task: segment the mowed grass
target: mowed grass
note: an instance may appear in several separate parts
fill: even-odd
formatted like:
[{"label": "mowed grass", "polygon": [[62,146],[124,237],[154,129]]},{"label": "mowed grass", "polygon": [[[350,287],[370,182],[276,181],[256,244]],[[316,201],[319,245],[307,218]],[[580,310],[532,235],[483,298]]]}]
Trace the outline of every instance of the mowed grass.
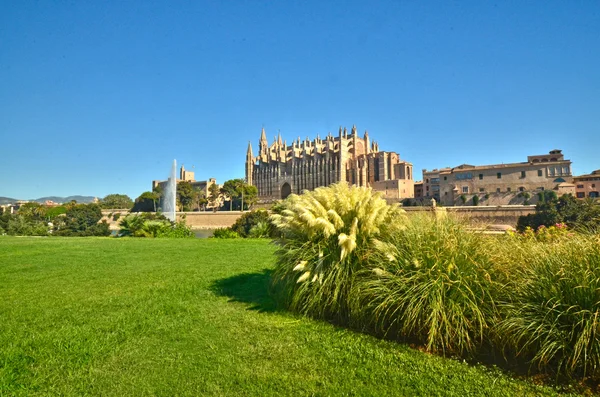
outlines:
[{"label": "mowed grass", "polygon": [[274,262],[274,247],[265,240],[58,238],[28,238],[0,237],[0,395],[19,395],[184,396],[278,396],[287,395],[426,396],[435,395],[478,396],[557,395],[554,389],[514,379],[498,370],[426,354],[402,344],[386,341],[278,310],[269,293],[270,272]]}]

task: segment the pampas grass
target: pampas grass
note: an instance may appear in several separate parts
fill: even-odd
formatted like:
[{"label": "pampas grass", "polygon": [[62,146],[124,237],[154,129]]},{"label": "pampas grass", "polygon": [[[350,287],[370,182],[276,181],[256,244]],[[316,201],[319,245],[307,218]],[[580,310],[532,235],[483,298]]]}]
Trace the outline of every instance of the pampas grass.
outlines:
[{"label": "pampas grass", "polygon": [[355,274],[363,265],[367,256],[372,250],[371,246],[374,239],[388,234],[405,223],[403,211],[396,206],[390,206],[381,198],[369,189],[340,183],[306,192],[301,195],[291,195],[271,218],[281,236],[277,241],[280,247],[277,253],[277,262],[274,277],[275,283],[282,288],[286,305],[293,310],[316,317],[349,321],[349,296]]}]

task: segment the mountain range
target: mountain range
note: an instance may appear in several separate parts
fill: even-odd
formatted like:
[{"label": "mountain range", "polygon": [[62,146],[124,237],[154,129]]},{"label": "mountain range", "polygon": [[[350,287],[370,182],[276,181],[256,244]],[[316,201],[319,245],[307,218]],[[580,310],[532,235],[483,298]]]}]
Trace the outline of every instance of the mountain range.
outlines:
[{"label": "mountain range", "polygon": [[[44,202],[49,200],[58,203],[67,203],[73,200],[77,201],[77,203],[90,203],[94,200],[95,196],[87,196],[75,195],[73,196],[63,197],[55,196],[41,197],[41,198],[26,200],[28,201],[32,201],[40,203],[44,203]],[[0,197],[0,205],[13,204],[17,202],[22,200],[21,199],[17,199],[6,197]]]}]

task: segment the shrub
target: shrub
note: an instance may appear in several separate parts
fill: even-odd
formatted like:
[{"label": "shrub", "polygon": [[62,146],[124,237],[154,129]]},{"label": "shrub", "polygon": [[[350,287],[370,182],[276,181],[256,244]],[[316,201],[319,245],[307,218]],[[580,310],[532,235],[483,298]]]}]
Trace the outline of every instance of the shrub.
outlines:
[{"label": "shrub", "polygon": [[478,205],[480,200],[478,195],[474,195],[476,196],[473,196],[473,205],[477,206]]},{"label": "shrub", "polygon": [[544,370],[553,370],[568,376],[578,374],[598,379],[600,375],[600,242],[597,237],[578,235],[560,244],[536,244],[536,249],[532,252],[531,245],[521,241],[520,259],[524,261],[523,265],[513,267],[513,282],[507,290],[511,292],[512,299],[501,306],[505,318],[498,327],[498,334],[521,356],[530,359],[533,364]]},{"label": "shrub", "polygon": [[384,199],[372,194],[370,189],[340,183],[306,192],[301,195],[290,195],[282,204],[279,214],[272,214],[271,219],[281,234],[277,241],[279,248],[276,253],[277,259],[274,274],[274,282],[285,304],[291,309],[307,315],[339,321],[343,323],[350,319],[349,306],[350,293],[356,272],[364,265],[365,260],[372,252],[373,239],[386,235],[404,221],[403,212],[396,206],[389,206]]},{"label": "shrub", "polygon": [[29,236],[47,236],[49,233],[49,229],[45,222],[39,220],[31,219],[19,214],[13,214],[15,215],[8,214],[8,220],[6,228],[6,232],[8,235]]},{"label": "shrub", "polygon": [[119,218],[120,220],[121,214],[122,213],[114,213],[112,216],[112,220],[114,221],[118,221]]},{"label": "shrub", "polygon": [[[533,229],[537,229],[541,226],[548,227],[560,223],[564,223],[571,228],[592,231],[598,231],[600,228],[600,205],[592,200],[580,201],[570,195],[564,195],[558,199],[551,195],[547,195],[544,201],[539,202],[536,206],[536,213],[519,217],[517,225],[517,230],[522,231],[529,227]],[[550,192],[546,191],[541,193]]]},{"label": "shrub", "polygon": [[188,226],[184,220],[182,220],[170,225],[166,228],[163,228],[159,230],[155,237],[162,238],[194,238],[195,235],[191,228]]},{"label": "shrub", "polygon": [[266,229],[267,235],[271,235],[272,231],[272,227],[271,222],[269,218],[269,213],[265,210],[260,209],[258,210],[254,210],[245,213],[239,218],[236,221],[230,228],[231,230],[235,232],[241,237],[249,237],[252,229],[260,223],[266,226],[267,230]]},{"label": "shrub", "polygon": [[251,228],[248,237],[255,238],[266,238],[270,237],[271,231],[271,227],[269,222],[263,222],[261,221]]},{"label": "shrub", "polygon": [[106,236],[110,235],[109,225],[105,220],[100,222],[102,215],[100,206],[96,204],[72,204],[67,206],[65,216],[61,217],[59,222],[56,221],[54,235],[65,236]]},{"label": "shrub", "polygon": [[461,200],[463,204],[465,204],[467,200],[466,196],[464,194],[460,196],[460,200]]},{"label": "shrub", "polygon": [[238,233],[234,231],[229,228],[218,228],[214,230],[212,238],[216,238],[225,239],[238,238],[240,237]]},{"label": "shrub", "polygon": [[387,241],[378,243],[374,254],[369,257],[370,267],[362,272],[364,276],[357,284],[353,306],[356,312],[362,312],[362,322],[375,332],[389,337],[414,340],[425,345],[427,350],[445,353],[472,354],[480,347],[497,317],[497,309],[494,296],[497,285],[492,279],[493,271],[492,262],[486,250],[487,236],[467,231],[466,226],[451,216],[438,217],[423,214],[411,216],[405,227],[394,232]]}]

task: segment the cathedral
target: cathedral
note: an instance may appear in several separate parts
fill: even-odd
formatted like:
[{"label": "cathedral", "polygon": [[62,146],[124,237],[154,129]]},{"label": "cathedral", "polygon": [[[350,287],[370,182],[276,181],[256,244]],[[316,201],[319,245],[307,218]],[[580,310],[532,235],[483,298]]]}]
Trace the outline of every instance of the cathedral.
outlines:
[{"label": "cathedral", "polygon": [[313,141],[296,139],[289,147],[286,141],[282,141],[280,134],[269,146],[264,128],[262,130],[256,158],[249,142],[247,153],[245,173],[247,182],[257,187],[259,201],[266,202],[284,198],[293,193],[298,194],[305,190],[310,190],[342,181],[359,186],[370,187],[374,190],[382,193],[382,197],[390,199],[413,198],[414,186],[412,164],[401,159],[398,153],[380,151],[378,143],[370,141],[369,135],[366,131],[360,138],[354,125],[350,133],[340,127],[338,136],[334,137],[330,132],[324,140],[317,136]]}]

